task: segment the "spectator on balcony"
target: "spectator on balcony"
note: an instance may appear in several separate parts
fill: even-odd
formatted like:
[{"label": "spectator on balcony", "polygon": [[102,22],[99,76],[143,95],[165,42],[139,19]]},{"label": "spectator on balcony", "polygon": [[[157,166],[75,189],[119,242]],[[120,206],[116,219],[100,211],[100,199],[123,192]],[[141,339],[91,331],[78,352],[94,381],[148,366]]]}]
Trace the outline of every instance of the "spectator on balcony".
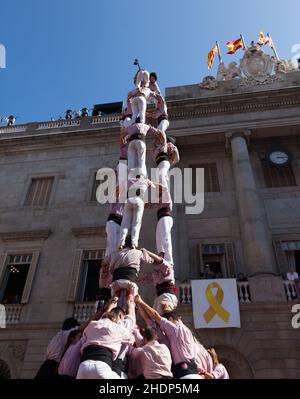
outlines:
[{"label": "spectator on balcony", "polygon": [[286,279],[289,281],[294,282],[295,290],[297,294],[297,296],[292,290],[291,293],[292,299],[296,299],[298,295],[299,300],[300,298],[300,282],[298,273],[292,268],[290,268],[286,275]]},{"label": "spectator on balcony", "polygon": [[297,272],[291,268],[290,269],[287,273],[286,276],[287,280],[292,281],[294,281],[299,280],[299,276]]},{"label": "spectator on balcony", "polygon": [[215,274],[214,273],[211,269],[209,264],[207,264],[205,265],[204,274],[204,278],[207,279],[213,279],[215,278]]}]

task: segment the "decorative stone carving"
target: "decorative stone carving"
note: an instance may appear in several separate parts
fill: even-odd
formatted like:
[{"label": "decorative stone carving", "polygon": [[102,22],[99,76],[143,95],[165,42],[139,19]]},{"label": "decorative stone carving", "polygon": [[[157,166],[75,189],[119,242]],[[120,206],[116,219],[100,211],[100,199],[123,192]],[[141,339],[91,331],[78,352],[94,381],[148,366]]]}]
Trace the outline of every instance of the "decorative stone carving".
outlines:
[{"label": "decorative stone carving", "polygon": [[273,56],[268,55],[263,51],[261,47],[252,41],[249,47],[245,51],[239,65],[234,61],[229,63],[227,67],[223,62],[219,63],[217,74],[217,80],[212,76],[206,76],[199,85],[200,88],[205,89],[214,90],[218,88],[218,82],[232,80],[238,77],[241,86],[249,86],[269,84],[283,79],[284,75],[296,69],[290,60],[278,60]]},{"label": "decorative stone carving", "polygon": [[236,62],[235,61],[228,63],[228,67],[227,68],[223,62],[222,61],[219,65],[217,75],[217,79],[218,81],[222,81],[231,80],[237,77],[241,77],[241,72],[240,67],[238,67]]},{"label": "decorative stone carving", "polygon": [[25,351],[25,347],[23,343],[18,343],[18,342],[16,343],[11,343],[9,346],[10,350],[11,349],[13,357],[17,359],[22,360],[24,359]]},{"label": "decorative stone carving", "polygon": [[276,75],[280,75],[288,73],[293,71],[296,70],[291,60],[275,60],[275,73]]},{"label": "decorative stone carving", "polygon": [[199,87],[203,89],[214,90],[218,87],[218,83],[215,77],[213,76],[205,76],[202,81],[199,85]]}]

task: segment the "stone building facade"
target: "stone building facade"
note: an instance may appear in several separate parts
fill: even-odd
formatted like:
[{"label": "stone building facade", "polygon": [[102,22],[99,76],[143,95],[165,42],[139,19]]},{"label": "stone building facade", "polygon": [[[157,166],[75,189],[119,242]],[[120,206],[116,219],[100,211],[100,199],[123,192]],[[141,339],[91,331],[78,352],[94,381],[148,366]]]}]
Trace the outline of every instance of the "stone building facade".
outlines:
[{"label": "stone building facade", "polygon": [[[285,276],[290,266],[300,271],[300,71],[277,71],[263,79],[242,71],[234,77],[220,74],[219,80],[209,77],[200,84],[165,89],[171,123],[169,133],[176,138],[181,157],[180,167],[205,168],[205,208],[200,215],[186,215],[184,205],[175,204],[173,238],[177,282],[180,289],[179,311],[186,323],[193,327],[190,280],[200,278],[207,263],[223,278],[234,277],[242,273],[247,277],[238,282],[241,318],[241,329],[194,330],[204,346],[214,346],[232,378],[300,378],[299,330],[292,328],[292,305],[298,302],[295,284],[287,282]],[[0,128],[0,294],[6,310],[7,324],[0,332],[0,377],[32,378],[40,365],[48,342],[58,330],[63,320],[73,314],[81,320],[87,319],[93,310],[94,302],[88,297],[86,284],[102,257],[105,246],[105,225],[108,207],[95,202],[95,172],[102,167],[115,167],[118,159],[119,114],[55,122],[36,123]],[[140,245],[155,250],[155,216],[148,210],[144,216]],[[21,277],[18,281],[21,290],[17,298],[5,298],[12,273],[17,270]],[[288,159],[284,166],[276,167],[271,161],[286,155]],[[141,288],[146,300],[152,301],[153,291]]]}]

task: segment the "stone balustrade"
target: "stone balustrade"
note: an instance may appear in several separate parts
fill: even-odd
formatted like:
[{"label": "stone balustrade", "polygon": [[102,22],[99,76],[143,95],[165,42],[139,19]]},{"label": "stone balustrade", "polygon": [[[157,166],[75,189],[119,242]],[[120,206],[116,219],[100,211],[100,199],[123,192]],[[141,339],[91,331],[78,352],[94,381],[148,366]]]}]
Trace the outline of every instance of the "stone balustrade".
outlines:
[{"label": "stone balustrade", "polygon": [[80,126],[80,119],[73,119],[69,120],[51,121],[47,122],[39,123],[37,129],[37,130],[52,129],[56,128],[55,129],[67,127],[76,127]]},{"label": "stone balustrade", "polygon": [[15,324],[19,323],[21,313],[22,309],[22,305],[18,304],[11,304],[7,305],[3,305],[5,309],[5,315],[6,325],[11,324]]},{"label": "stone balustrade", "polygon": [[[248,281],[237,281],[237,288],[238,296],[240,304],[252,303],[251,297],[250,286]],[[182,304],[192,304],[192,296],[191,283],[179,283],[179,290],[180,294],[179,301]],[[300,299],[297,292],[296,283],[293,281],[283,280],[283,283],[286,295],[287,301],[294,301]]]},{"label": "stone balustrade", "polygon": [[97,116],[92,118],[92,122],[91,123],[92,125],[105,123],[118,122],[120,121],[120,115],[110,115],[106,116]]},{"label": "stone balustrade", "polygon": [[95,308],[95,301],[91,302],[77,303],[74,304],[73,317],[79,321],[80,322],[86,321],[91,318],[94,314],[96,309]]},{"label": "stone balustrade", "polygon": [[286,295],[288,301],[293,301],[299,299],[298,296],[297,287],[296,289],[296,284],[294,281],[284,280],[283,282]]},{"label": "stone balustrade", "polygon": [[24,125],[12,125],[14,126],[10,126],[0,127],[0,134],[10,133],[14,133],[23,132],[27,130],[27,127]]}]

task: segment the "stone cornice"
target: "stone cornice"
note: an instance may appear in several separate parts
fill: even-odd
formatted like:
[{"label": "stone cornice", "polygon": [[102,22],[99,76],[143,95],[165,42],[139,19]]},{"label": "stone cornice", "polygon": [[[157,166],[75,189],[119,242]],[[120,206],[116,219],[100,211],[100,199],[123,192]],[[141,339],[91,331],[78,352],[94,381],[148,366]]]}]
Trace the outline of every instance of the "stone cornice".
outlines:
[{"label": "stone cornice", "polygon": [[200,98],[172,101],[168,102],[168,113],[171,120],[200,117],[208,117],[212,115],[233,114],[252,112],[259,112],[281,108],[294,107],[300,106],[300,88],[297,88],[284,93],[280,91],[276,92],[268,92],[242,93],[227,95],[222,95],[215,97]]},{"label": "stone cornice", "polygon": [[18,231],[4,232],[0,232],[0,240],[1,238],[4,242],[13,241],[23,241],[42,240],[46,240],[50,235],[52,233],[51,230],[30,230],[26,231]]},{"label": "stone cornice", "polygon": [[71,230],[73,235],[78,238],[84,237],[97,236],[105,237],[106,235],[105,230],[105,226],[100,226],[96,227],[86,227],[72,228]]}]

